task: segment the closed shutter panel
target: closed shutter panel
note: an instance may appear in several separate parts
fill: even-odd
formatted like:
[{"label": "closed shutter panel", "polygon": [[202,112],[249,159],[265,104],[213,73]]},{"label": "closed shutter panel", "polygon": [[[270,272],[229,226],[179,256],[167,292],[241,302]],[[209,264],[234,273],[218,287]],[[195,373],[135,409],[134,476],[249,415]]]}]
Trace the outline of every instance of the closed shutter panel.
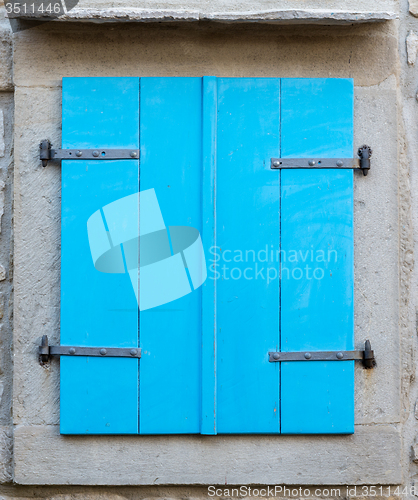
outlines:
[{"label": "closed shutter panel", "polygon": [[[140,311],[140,343],[143,353],[140,364],[140,432],[145,434],[162,433],[200,433],[201,343],[201,288],[196,284],[195,292],[191,272],[186,272],[182,261],[187,262],[187,244],[182,246],[180,254],[175,248],[174,233],[171,237],[172,252],[179,263],[169,265],[164,272],[164,281],[170,285],[170,290],[179,291],[180,298],[165,301],[159,306]],[[202,78],[142,78],[140,91],[141,141],[141,163],[140,184],[141,192],[154,188],[166,227],[183,226],[193,227],[201,233],[202,223],[202,154],[201,150],[202,132]],[[161,287],[156,293],[162,293]]]},{"label": "closed shutter panel", "polygon": [[[280,146],[280,79],[237,79],[218,79],[218,119],[216,199],[217,241],[220,259],[216,269],[220,274],[217,282],[217,357],[218,361],[217,398],[217,425],[219,433],[280,433],[279,363],[268,363],[266,352],[279,347],[279,262],[270,260],[271,249],[278,250],[280,242],[280,198],[279,171],[270,170],[270,158],[276,156]],[[267,266],[271,269],[269,283],[266,273]]]},{"label": "closed shutter panel", "polygon": [[[133,215],[125,211],[118,214],[122,219],[116,228],[109,227],[105,207],[117,200],[139,192],[139,160],[70,160],[62,162],[61,293],[61,345],[112,347],[138,347],[138,309],[134,293],[124,270],[123,248],[112,239],[111,230],[119,228]],[[62,357],[60,361],[60,391],[61,405],[60,426],[62,434],[115,434],[138,433],[138,360],[122,358]],[[63,117],[62,144],[64,148],[139,148],[139,106],[138,78],[63,78]],[[87,229],[87,222],[94,213],[92,226],[96,232],[94,258],[103,255],[114,245],[115,273],[100,272],[94,267]]]},{"label": "closed shutter panel", "polygon": [[[61,358],[61,433],[114,433],[170,434],[187,433],[313,433],[352,432],[353,410],[353,362],[268,363],[269,350],[325,350],[352,349],[352,171],[281,171],[269,169],[271,156],[352,156],[352,82],[344,80],[302,80],[206,77],[202,78],[155,78],[63,79],[63,148],[141,148],[140,169],[137,160],[63,161],[62,202],[62,344],[116,347],[142,347],[142,359]],[[304,253],[323,248],[337,253],[337,264],[322,261],[324,280],[279,279],[283,256],[293,250]],[[114,245],[112,272],[94,269],[93,235],[99,245]],[[140,236],[140,248],[130,232],[134,228]],[[309,409],[303,408],[303,400],[309,400]],[[202,243],[207,263],[201,256]]]},{"label": "closed shutter panel", "polygon": [[[281,235],[282,263],[281,302],[281,350],[286,351],[353,350],[353,170],[281,170]],[[335,79],[282,79],[281,119],[282,157],[349,158],[353,156],[353,80]],[[334,362],[282,362],[281,387],[282,433],[354,433],[354,361]]]}]

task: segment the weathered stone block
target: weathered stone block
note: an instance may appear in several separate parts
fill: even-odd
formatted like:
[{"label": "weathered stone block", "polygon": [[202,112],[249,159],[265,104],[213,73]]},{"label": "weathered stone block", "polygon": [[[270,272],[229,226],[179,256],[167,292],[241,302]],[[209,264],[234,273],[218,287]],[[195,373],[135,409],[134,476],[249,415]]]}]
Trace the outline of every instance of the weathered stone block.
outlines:
[{"label": "weathered stone block", "polygon": [[309,484],[329,485],[366,484],[398,484],[401,480],[400,448],[402,444],[398,430],[393,426],[356,426],[356,434],[347,436],[204,436],[81,436],[60,436],[58,426],[20,426],[15,429],[15,481],[20,484],[135,485],[198,484]]},{"label": "weathered stone block", "polygon": [[409,0],[409,11],[413,16],[418,17],[418,0]]},{"label": "weathered stone block", "polygon": [[408,64],[410,65],[414,65],[417,57],[418,49],[418,36],[412,31],[410,31],[406,39],[407,53]]},{"label": "weathered stone block", "polygon": [[7,483],[12,480],[13,470],[13,433],[11,427],[0,427],[0,483]]},{"label": "weathered stone block", "polygon": [[[8,21],[0,23],[0,91],[8,91],[13,90],[13,66],[12,33]],[[0,11],[0,18],[4,13],[4,7]]]},{"label": "weathered stone block", "polygon": [[[378,2],[371,0],[279,0],[235,0],[226,2],[222,0],[203,1],[199,0],[133,0],[128,4],[123,0],[110,1],[106,0],[81,0],[77,2],[67,2],[67,14],[60,18],[60,22],[71,21],[84,21],[97,23],[110,22],[152,22],[175,21],[194,21],[211,20],[223,22],[260,22],[333,24],[358,23],[366,21],[379,21],[396,18],[398,10],[397,0],[382,0]],[[0,9],[0,15],[4,9]]]}]

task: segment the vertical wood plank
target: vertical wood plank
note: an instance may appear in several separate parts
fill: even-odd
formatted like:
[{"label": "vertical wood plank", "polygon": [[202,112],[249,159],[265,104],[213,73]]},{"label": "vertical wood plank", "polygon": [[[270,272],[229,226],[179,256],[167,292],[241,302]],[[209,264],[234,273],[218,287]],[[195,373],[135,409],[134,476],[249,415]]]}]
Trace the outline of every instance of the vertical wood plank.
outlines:
[{"label": "vertical wood plank", "polygon": [[263,78],[218,78],[217,201],[216,230],[219,255],[215,269],[218,274],[209,272],[209,277],[217,277],[217,433],[279,433],[279,364],[268,363],[268,351],[279,347],[279,262],[277,256],[279,249],[280,192],[278,171],[270,170],[270,158],[280,152],[280,80]]},{"label": "vertical wood plank", "polygon": [[[156,196],[165,226],[190,226],[202,232],[202,78],[141,78],[140,93],[141,193],[152,188]],[[191,282],[189,292],[180,298],[140,312],[140,344],[143,350],[140,366],[140,434],[200,433],[201,425],[201,351],[202,333],[201,298],[202,288],[193,289]],[[190,286],[180,259],[181,278],[186,280],[185,287]],[[164,278],[169,279],[173,273],[169,269]],[[181,259],[180,253],[176,253],[177,258]]]},{"label": "vertical wood plank", "polygon": [[[138,347],[138,307],[128,274],[122,271],[117,273],[105,273],[95,269],[89,244],[87,221],[93,214],[114,201],[138,192],[139,160],[108,161],[79,160],[62,162],[62,222],[61,245],[61,345],[115,347]],[[117,358],[63,357],[60,361],[60,428],[62,434],[134,434],[138,432],[138,360]],[[62,147],[67,148],[139,148],[139,78],[63,78],[63,118]],[[101,219],[98,211],[99,230],[106,237],[106,219]],[[124,224],[126,214],[120,213],[120,224]]]},{"label": "vertical wood plank", "polygon": [[[281,346],[283,351],[338,350],[353,350],[353,172],[349,170],[325,170],[283,170],[281,176],[282,275],[281,284]],[[282,106],[281,115],[282,157],[353,157],[353,81],[344,79],[282,79]],[[300,362],[282,363],[281,386],[281,426],[283,433],[354,433],[354,361],[337,362]]]},{"label": "vertical wood plank", "polygon": [[[216,248],[216,153],[217,131],[217,77],[203,77],[203,90],[202,94],[203,106],[202,147],[203,167],[202,180],[203,184],[202,193],[202,214],[203,218],[202,233],[202,239],[206,255],[209,260]],[[201,434],[217,434],[216,415],[216,281],[210,276],[202,286],[202,401]]]}]

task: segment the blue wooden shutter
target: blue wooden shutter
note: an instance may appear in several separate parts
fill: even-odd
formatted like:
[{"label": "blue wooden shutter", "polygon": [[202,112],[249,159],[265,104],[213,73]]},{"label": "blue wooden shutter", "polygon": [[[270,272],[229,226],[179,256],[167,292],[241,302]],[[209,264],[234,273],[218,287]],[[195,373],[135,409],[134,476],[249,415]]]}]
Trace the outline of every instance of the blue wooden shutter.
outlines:
[{"label": "blue wooden shutter", "polygon": [[[154,188],[166,227],[181,226],[191,226],[201,233],[202,223],[202,155],[201,151],[202,123],[202,78],[141,78],[140,127],[141,164],[140,183],[141,191]],[[140,312],[140,343],[143,353],[140,362],[140,432],[144,434],[200,433],[201,371],[201,286],[194,290],[192,276],[186,274],[180,262],[181,275],[173,277],[175,281],[185,287],[185,294],[180,298]],[[172,252],[179,260],[187,258],[182,251],[182,256],[172,248]]]},{"label": "blue wooden shutter", "polygon": [[[105,214],[105,207],[116,200],[137,193],[139,188],[139,160],[71,160],[62,162],[61,293],[61,345],[112,347],[138,347],[138,306],[127,274],[124,270],[123,246],[115,243],[116,259],[120,266],[119,272],[109,273],[100,272],[94,267],[87,230],[87,222],[94,213],[98,240],[97,253],[108,251],[113,244],[112,231]],[[133,434],[138,432],[138,359],[114,358],[73,357],[62,356],[60,362],[61,434]],[[62,144],[64,148],[139,148],[139,82],[138,78],[63,78],[63,117]],[[121,223],[132,214],[121,213]]]},{"label": "blue wooden shutter", "polygon": [[[166,434],[193,433],[353,433],[353,362],[310,362],[268,363],[268,351],[280,349],[285,351],[351,349],[353,341],[352,171],[271,171],[270,157],[350,157],[352,153],[352,82],[348,80],[310,80],[206,77],[202,78],[72,78],[63,80],[63,148],[141,148],[140,169],[137,160],[62,162],[62,289],[61,344],[142,348],[142,359],[61,358],[61,433],[119,433]],[[113,271],[99,272],[86,227],[87,220],[100,246],[112,245]],[[202,242],[206,259],[207,279],[196,250]],[[141,244],[129,241],[129,229],[137,225]],[[313,278],[298,273],[311,263]],[[150,289],[147,284],[150,279],[159,284]],[[325,259],[317,260],[320,250],[325,251]],[[151,222],[148,207],[155,213]]]},{"label": "blue wooden shutter", "polygon": [[[281,351],[330,350],[353,350],[353,170],[281,170],[281,239],[282,261],[281,299]],[[281,105],[281,157],[351,158],[353,154],[353,81],[346,79],[283,79]],[[334,362],[303,362],[282,363],[281,384],[281,433],[354,433],[354,361]]]},{"label": "blue wooden shutter", "polygon": [[[280,197],[279,172],[270,169],[270,158],[280,150],[280,80],[263,78],[218,79],[217,173],[216,178],[216,213],[217,245],[220,259],[216,264],[219,277],[216,283],[217,319],[217,429],[219,433],[276,433],[280,432],[279,363],[269,364],[265,353],[279,347],[279,261],[271,262],[269,256],[271,249],[278,249],[280,242]],[[265,261],[269,261],[268,267],[272,268],[271,276],[276,275],[276,279],[267,280]]]}]

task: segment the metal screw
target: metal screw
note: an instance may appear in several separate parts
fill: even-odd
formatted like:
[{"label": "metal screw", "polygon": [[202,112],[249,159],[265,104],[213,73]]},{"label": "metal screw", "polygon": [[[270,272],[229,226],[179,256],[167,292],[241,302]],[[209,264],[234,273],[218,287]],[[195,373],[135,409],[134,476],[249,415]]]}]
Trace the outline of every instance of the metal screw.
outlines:
[{"label": "metal screw", "polygon": [[107,354],[107,350],[105,349],[101,349],[100,352],[101,355],[106,355]]},{"label": "metal screw", "polygon": [[317,163],[313,160],[311,160],[308,162],[309,166],[313,166]]},{"label": "metal screw", "polygon": [[77,157],[81,157],[82,156],[82,152],[81,151],[77,151],[76,154]]},{"label": "metal screw", "polygon": [[304,357],[306,358],[304,359],[311,359],[312,356],[311,353],[305,353]]},{"label": "metal screw", "polygon": [[132,158],[136,158],[138,155],[136,151],[132,151],[130,154],[130,155]]},{"label": "metal screw", "polygon": [[272,166],[278,168],[279,168],[282,162],[278,160],[274,161],[273,160]]},{"label": "metal screw", "polygon": [[342,167],[344,164],[345,163],[341,160],[338,160],[336,163],[336,164],[338,167]]},{"label": "metal screw", "polygon": [[276,351],[273,355],[273,359],[278,360],[280,358],[280,354],[277,352]]},{"label": "metal screw", "polygon": [[99,151],[95,150],[95,152],[94,150],[92,154],[93,156],[94,157],[98,157],[99,155]]},{"label": "metal screw", "polygon": [[336,354],[337,359],[343,359],[344,356],[343,353],[339,352]]},{"label": "metal screw", "polygon": [[132,349],[131,348],[130,353],[132,356],[136,356],[137,354],[137,349]]},{"label": "metal screw", "polygon": [[69,352],[70,355],[74,355],[75,353],[75,348],[71,347],[73,348],[70,348],[68,352]]}]

